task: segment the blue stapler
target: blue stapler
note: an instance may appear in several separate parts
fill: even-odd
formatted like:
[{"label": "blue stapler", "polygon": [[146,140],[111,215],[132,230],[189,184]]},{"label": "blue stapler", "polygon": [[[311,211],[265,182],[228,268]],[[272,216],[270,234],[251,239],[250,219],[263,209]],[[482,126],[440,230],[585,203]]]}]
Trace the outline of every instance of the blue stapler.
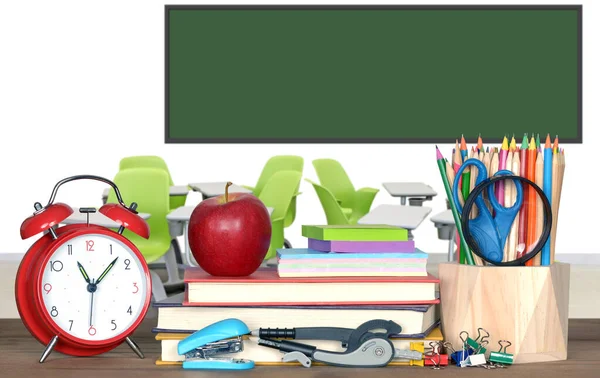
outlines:
[{"label": "blue stapler", "polygon": [[247,325],[238,319],[226,319],[210,325],[192,334],[178,343],[178,354],[186,356],[183,365],[183,369],[191,369],[238,370],[247,370],[254,368],[254,361],[242,359],[229,358],[222,355],[240,352],[243,350],[243,344],[242,335],[251,334]]}]

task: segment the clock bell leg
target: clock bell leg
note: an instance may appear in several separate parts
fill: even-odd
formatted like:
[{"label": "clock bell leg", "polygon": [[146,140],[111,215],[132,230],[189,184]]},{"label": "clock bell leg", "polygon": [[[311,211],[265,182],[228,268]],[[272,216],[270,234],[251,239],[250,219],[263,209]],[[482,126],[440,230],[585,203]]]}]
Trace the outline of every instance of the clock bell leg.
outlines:
[{"label": "clock bell leg", "polygon": [[43,363],[47,358],[49,356],[58,340],[58,335],[55,335],[50,341],[46,347],[39,361],[39,363]]},{"label": "clock bell leg", "polygon": [[126,342],[133,351],[142,359],[144,359],[144,355],[137,344],[130,338],[128,336],[125,340]]}]

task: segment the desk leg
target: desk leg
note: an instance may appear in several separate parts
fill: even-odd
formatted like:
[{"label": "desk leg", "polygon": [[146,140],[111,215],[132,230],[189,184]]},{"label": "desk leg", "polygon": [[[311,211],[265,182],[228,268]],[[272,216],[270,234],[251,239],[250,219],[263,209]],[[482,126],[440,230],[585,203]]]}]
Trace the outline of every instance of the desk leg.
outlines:
[{"label": "desk leg", "polygon": [[400,197],[401,203],[401,205],[406,205],[406,203],[407,197],[402,196]]},{"label": "desk leg", "polygon": [[450,262],[454,261],[455,242],[456,236],[456,230],[454,226],[452,229],[451,236],[451,238],[449,242],[448,257],[448,261]]},{"label": "desk leg", "polygon": [[194,262],[196,261],[192,262],[192,256],[189,244],[188,233],[188,228],[189,222],[185,222],[184,225],[184,229],[185,249],[185,256],[187,265],[190,266],[194,267],[195,266],[199,266]]}]

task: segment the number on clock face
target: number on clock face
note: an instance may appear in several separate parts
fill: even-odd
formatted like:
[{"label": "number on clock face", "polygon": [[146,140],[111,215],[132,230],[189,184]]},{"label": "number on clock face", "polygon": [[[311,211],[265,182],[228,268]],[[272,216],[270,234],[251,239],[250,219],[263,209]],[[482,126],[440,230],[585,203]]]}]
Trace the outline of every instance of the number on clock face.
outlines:
[{"label": "number on clock face", "polygon": [[144,307],[146,296],[145,274],[141,263],[133,251],[119,240],[100,234],[86,234],[69,240],[55,251],[44,268],[41,283],[41,294],[46,311],[59,328],[64,332],[80,339],[100,341],[113,338],[130,328],[137,319]]}]

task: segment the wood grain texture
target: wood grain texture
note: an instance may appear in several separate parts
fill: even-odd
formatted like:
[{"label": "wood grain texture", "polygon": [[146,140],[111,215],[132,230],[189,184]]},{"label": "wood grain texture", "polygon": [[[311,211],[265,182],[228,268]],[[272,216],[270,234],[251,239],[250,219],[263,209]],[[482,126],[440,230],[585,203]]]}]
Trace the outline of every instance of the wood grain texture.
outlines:
[{"label": "wood grain texture", "polygon": [[0,358],[3,378],[32,376],[39,377],[116,377],[121,376],[151,378],[159,377],[172,378],[184,377],[223,378],[235,377],[264,378],[276,377],[299,378],[342,378],[351,377],[362,378],[369,376],[380,378],[395,378],[403,376],[418,376],[422,378],[458,377],[465,378],[489,375],[516,378],[542,377],[546,378],[571,377],[597,377],[600,366],[600,319],[588,320],[569,320],[569,359],[565,361],[545,363],[512,365],[508,368],[489,372],[478,368],[461,368],[450,366],[438,371],[421,367],[391,367],[375,369],[355,369],[324,367],[313,367],[309,369],[297,366],[283,367],[260,367],[244,372],[208,371],[204,372],[183,370],[178,366],[156,366],[155,361],[159,354],[160,345],[150,331],[156,320],[145,320],[141,327],[135,332],[134,338],[146,355],[145,360],[138,359],[127,346],[123,345],[103,356],[85,358],[67,357],[54,352],[43,365],[37,362],[44,347],[29,335],[19,319],[0,320]]},{"label": "wood grain texture", "polygon": [[567,358],[568,323],[570,264],[556,263],[548,267],[479,267],[446,263],[439,266],[443,334],[456,348],[462,344],[459,337],[460,332],[467,331],[474,339],[480,326],[490,333],[488,350],[499,350],[498,341],[502,339],[512,342],[507,352],[514,355],[515,364],[563,360]]}]

